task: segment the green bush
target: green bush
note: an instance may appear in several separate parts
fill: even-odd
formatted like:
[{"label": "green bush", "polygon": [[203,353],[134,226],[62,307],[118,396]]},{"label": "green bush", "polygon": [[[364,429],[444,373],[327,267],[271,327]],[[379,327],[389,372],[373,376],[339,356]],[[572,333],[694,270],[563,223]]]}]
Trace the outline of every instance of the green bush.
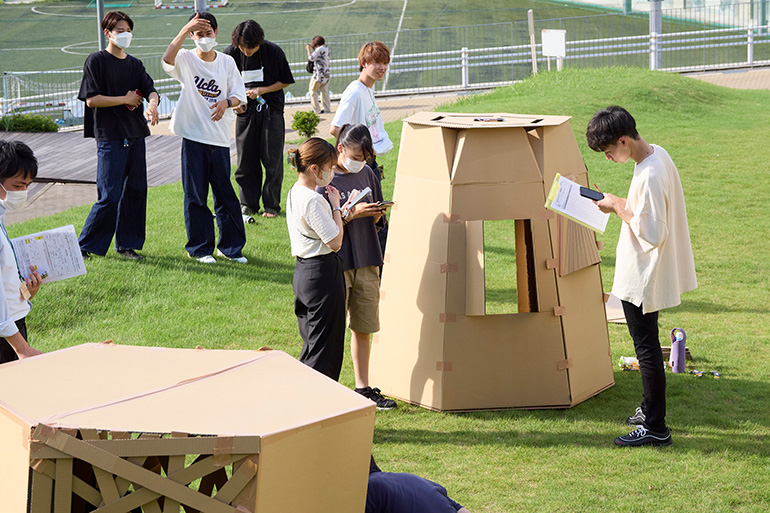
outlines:
[{"label": "green bush", "polygon": [[58,125],[48,117],[39,115],[24,114],[26,115],[13,115],[0,118],[0,131],[13,132],[54,132],[58,131]]},{"label": "green bush", "polygon": [[296,131],[301,135],[306,138],[312,137],[317,131],[318,124],[320,123],[320,116],[312,111],[298,111],[294,113],[293,118],[292,129]]}]

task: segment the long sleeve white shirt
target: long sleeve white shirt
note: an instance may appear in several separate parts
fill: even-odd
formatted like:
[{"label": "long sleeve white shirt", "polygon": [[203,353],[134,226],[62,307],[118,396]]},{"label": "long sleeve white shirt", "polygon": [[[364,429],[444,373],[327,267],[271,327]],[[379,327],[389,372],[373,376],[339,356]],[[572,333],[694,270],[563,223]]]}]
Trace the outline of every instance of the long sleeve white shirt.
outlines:
[{"label": "long sleeve white shirt", "polygon": [[612,293],[622,300],[627,301],[638,307],[642,305],[645,314],[681,304],[681,294],[697,288],[697,282],[688,226],[683,190],[677,169],[667,152],[657,145],[651,145],[654,153],[635,165],[633,178],[629,189],[626,208],[633,216],[630,222],[622,225],[616,253],[616,266]]}]

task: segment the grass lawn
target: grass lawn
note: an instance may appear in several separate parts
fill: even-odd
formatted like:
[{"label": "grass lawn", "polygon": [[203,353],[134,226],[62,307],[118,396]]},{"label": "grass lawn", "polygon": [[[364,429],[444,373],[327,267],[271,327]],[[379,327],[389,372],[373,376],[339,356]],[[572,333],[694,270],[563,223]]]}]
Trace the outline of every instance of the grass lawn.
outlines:
[{"label": "grass lawn", "polygon": [[[615,371],[616,386],[569,410],[438,413],[402,404],[394,411],[377,414],[374,453],[383,470],[414,472],[446,485],[450,495],[473,512],[677,511],[688,512],[758,512],[770,510],[770,409],[766,406],[770,392],[770,258],[770,223],[765,207],[770,190],[766,177],[769,152],[767,141],[769,91],[729,90],[676,75],[620,68],[544,74],[486,95],[469,96],[445,110],[468,112],[501,112],[569,115],[591,178],[603,191],[626,195],[633,165],[612,164],[587,148],[583,133],[592,112],[611,104],[623,105],[635,115],[641,135],[666,148],[679,168],[685,193],[699,282],[698,290],[685,295],[682,306],[660,314],[661,339],[666,342],[670,328],[684,327],[697,369],[720,371],[721,380],[668,374],[668,418],[674,438],[673,448],[617,449],[611,439],[630,430],[623,424],[642,396],[639,373]],[[120,344],[250,349],[266,345],[298,356],[301,344],[292,307],[292,264],[284,216],[247,225],[246,266],[226,263],[206,267],[185,257],[181,186],[177,184],[151,189],[148,204],[148,238],[142,262],[128,262],[110,254],[87,261],[88,275],[43,287],[27,320],[33,345],[46,351],[109,338]],[[8,227],[11,237],[72,223],[80,231],[89,208],[82,208]],[[602,273],[606,290],[612,282],[619,220],[614,216],[603,236]],[[613,360],[634,354],[626,326],[609,326]],[[397,147],[382,159],[386,167],[385,197],[392,194],[398,151]],[[353,386],[352,366],[347,352],[341,382]],[[385,127],[398,146],[400,122]],[[287,169],[283,195],[294,181],[293,172]]]}]

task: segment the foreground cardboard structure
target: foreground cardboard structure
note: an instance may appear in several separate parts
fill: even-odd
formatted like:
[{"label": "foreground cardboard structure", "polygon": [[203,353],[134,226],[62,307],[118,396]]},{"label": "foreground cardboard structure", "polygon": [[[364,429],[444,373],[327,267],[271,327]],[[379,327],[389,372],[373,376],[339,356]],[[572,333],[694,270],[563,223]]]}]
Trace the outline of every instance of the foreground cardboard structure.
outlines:
[{"label": "foreground cardboard structure", "polygon": [[[500,114],[425,113],[416,114],[404,121],[381,290],[381,332],[373,338],[370,379],[389,395],[436,410],[463,410],[509,408],[560,408],[572,406],[614,385],[596,238],[593,232],[544,208],[546,196],[557,172],[587,186],[587,173],[567,117]],[[484,220],[515,220],[515,252],[518,314],[487,315],[485,305]]]},{"label": "foreground cardboard structure", "polygon": [[278,351],[210,351],[87,344],[0,366],[0,494],[3,513],[27,513],[36,513],[96,511],[101,513],[148,512],[154,513],[187,512],[225,513],[338,512],[361,513],[364,509],[374,422],[375,404]]}]

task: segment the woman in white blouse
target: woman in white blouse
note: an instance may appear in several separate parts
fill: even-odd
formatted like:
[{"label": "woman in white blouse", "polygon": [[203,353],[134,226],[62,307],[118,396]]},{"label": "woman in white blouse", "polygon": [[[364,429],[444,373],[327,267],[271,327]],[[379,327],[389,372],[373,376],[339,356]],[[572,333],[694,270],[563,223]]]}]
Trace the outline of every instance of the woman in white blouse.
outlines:
[{"label": "woman in white blouse", "polygon": [[[289,192],[287,198],[287,225],[290,237],[292,255],[297,258],[293,280],[295,296],[295,311],[303,344],[300,361],[333,379],[338,381],[343,359],[345,326],[345,287],[341,261],[336,252],[341,248],[344,233],[341,215],[339,191],[330,184],[334,175],[332,168],[337,160],[337,149],[321,138],[309,138],[297,149],[289,150],[288,161],[298,173],[298,179]],[[317,186],[325,187],[329,202],[314,190]]]}]

